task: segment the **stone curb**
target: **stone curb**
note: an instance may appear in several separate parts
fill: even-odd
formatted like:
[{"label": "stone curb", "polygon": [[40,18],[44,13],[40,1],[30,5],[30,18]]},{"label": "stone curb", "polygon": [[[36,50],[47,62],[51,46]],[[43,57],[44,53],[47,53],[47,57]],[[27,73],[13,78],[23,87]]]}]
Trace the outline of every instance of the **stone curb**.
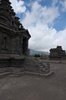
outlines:
[{"label": "stone curb", "polygon": [[6,76],[7,75],[11,74],[11,72],[7,72],[3,73],[0,73],[0,78],[2,78]]},{"label": "stone curb", "polygon": [[54,73],[55,72],[51,71],[45,74],[40,73],[36,72],[33,72],[25,71],[23,72],[22,72],[18,74],[14,74],[14,73],[9,75],[10,77],[14,77],[12,76],[17,77],[23,75],[33,75],[46,77],[53,75]]}]

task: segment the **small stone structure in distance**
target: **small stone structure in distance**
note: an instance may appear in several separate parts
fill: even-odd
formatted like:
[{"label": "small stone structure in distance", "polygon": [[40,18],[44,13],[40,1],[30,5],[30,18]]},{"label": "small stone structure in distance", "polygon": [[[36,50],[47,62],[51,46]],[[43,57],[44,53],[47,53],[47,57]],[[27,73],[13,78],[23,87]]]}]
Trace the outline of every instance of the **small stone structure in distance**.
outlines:
[{"label": "small stone structure in distance", "polygon": [[49,58],[53,60],[56,59],[54,60],[59,60],[66,59],[66,54],[65,50],[62,49],[62,46],[58,46],[55,48],[50,49],[50,53]]}]

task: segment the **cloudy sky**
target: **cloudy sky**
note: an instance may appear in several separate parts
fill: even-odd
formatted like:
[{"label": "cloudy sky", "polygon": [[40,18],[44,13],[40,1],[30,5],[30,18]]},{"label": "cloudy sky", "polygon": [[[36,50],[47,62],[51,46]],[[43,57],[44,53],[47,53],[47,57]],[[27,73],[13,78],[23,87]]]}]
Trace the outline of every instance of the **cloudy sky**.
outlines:
[{"label": "cloudy sky", "polygon": [[66,0],[10,0],[10,1],[12,4],[12,6],[17,15],[20,19],[21,23],[23,24],[24,28],[28,29],[31,35],[31,39],[29,41],[29,48],[36,50],[47,51],[51,50],[50,49],[50,48],[54,48],[58,45],[61,45],[63,48],[64,49],[66,50]]}]

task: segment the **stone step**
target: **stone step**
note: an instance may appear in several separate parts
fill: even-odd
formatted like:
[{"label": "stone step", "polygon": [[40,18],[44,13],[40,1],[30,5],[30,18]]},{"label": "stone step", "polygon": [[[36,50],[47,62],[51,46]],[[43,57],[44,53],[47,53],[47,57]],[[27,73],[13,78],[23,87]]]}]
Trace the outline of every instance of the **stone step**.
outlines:
[{"label": "stone step", "polygon": [[5,77],[7,75],[11,74],[11,72],[3,72],[5,73],[0,73],[0,78]]},{"label": "stone step", "polygon": [[55,72],[51,71],[47,73],[42,74],[44,73],[34,72],[25,71],[24,73],[27,75],[34,75],[47,77],[54,74],[54,73]]},{"label": "stone step", "polygon": [[15,76],[15,77],[23,75],[34,75],[38,76],[47,77],[54,74],[54,73],[55,72],[51,71],[47,73],[43,73],[35,72],[26,71],[22,71],[24,72],[21,72],[17,74],[12,73],[10,72],[0,73],[0,78],[2,78],[8,75],[12,77]]},{"label": "stone step", "polygon": [[47,77],[54,74],[54,73],[55,72],[51,71],[47,73],[46,72],[45,77]]}]

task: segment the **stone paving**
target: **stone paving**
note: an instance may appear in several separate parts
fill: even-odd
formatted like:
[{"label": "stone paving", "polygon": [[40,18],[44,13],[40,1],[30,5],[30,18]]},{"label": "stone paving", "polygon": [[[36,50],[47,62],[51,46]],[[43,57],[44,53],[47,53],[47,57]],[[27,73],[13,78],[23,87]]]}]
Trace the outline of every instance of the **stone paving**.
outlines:
[{"label": "stone paving", "polygon": [[51,65],[51,69],[55,72],[55,74],[46,78],[45,77],[41,77],[32,75],[26,75],[18,77],[12,77],[8,76],[4,78],[1,78],[0,81],[0,100],[66,100],[66,64],[54,63],[49,64]]}]

